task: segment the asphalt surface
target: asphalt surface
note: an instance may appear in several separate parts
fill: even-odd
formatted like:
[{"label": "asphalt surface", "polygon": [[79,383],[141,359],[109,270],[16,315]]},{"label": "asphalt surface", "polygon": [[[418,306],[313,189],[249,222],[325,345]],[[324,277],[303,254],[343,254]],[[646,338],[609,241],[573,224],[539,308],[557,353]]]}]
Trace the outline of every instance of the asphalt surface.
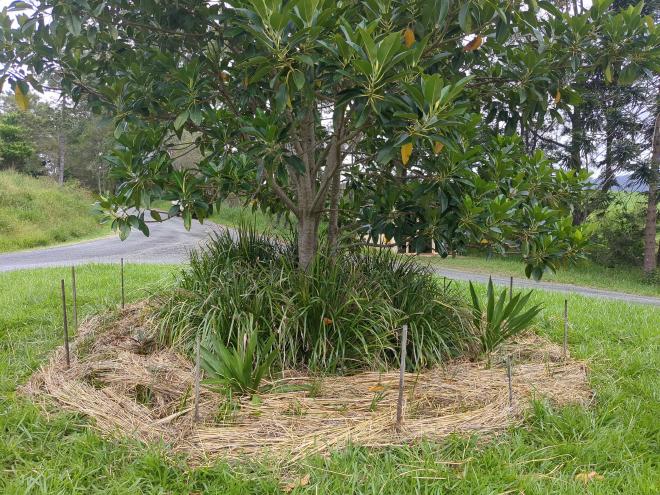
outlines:
[{"label": "asphalt surface", "polygon": [[[538,289],[569,294],[576,294],[603,299],[616,300],[641,304],[652,305],[660,307],[660,298],[651,296],[635,295],[619,292],[568,284],[563,284],[543,281],[537,282],[531,279],[527,279],[521,276],[521,278],[514,277],[513,282],[514,289]],[[489,275],[485,274],[431,266],[430,268],[438,275],[447,277],[449,279],[487,283],[489,279]],[[498,275],[491,275],[494,285],[509,286],[511,277]]]},{"label": "asphalt surface", "polygon": [[[189,251],[204,243],[210,233],[223,228],[210,222],[201,225],[194,221],[190,231],[184,230],[181,218],[175,218],[162,223],[150,224],[150,237],[146,237],[139,232],[133,231],[126,241],[121,241],[116,235],[93,240],[47,248],[8,253],[0,255],[0,272],[29,268],[72,265],[74,264],[119,262],[120,258],[124,258],[125,262],[146,263],[180,263],[186,261]],[[603,299],[617,300],[632,303],[660,306],[660,298],[651,296],[633,295],[619,292],[572,285],[547,282],[538,282],[521,277],[514,279],[514,288],[533,288],[569,294],[575,294]],[[480,282],[484,283],[488,281],[489,275],[454,269],[432,266],[433,271],[439,275],[458,280]],[[510,281],[509,277],[492,275],[493,284],[508,286]]]},{"label": "asphalt surface", "polygon": [[217,225],[206,222],[202,225],[194,221],[190,231],[185,231],[181,218],[174,218],[162,223],[149,224],[150,236],[146,238],[140,231],[133,231],[124,242],[115,234],[103,238],[57,246],[9,253],[0,255],[0,272],[28,268],[69,265],[86,263],[117,262],[123,257],[126,262],[149,263],[179,263],[185,260],[189,251],[203,243],[214,229],[218,229]]}]

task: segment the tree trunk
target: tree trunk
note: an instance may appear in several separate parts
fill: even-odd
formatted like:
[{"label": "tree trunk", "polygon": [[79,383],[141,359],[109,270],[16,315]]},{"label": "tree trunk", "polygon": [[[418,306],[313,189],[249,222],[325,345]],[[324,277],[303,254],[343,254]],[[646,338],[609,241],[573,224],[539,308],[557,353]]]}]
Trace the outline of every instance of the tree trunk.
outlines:
[{"label": "tree trunk", "polygon": [[657,266],[656,241],[657,205],[658,170],[660,162],[660,112],[656,117],[653,136],[652,153],[648,183],[648,193],[644,241],[644,258],[643,267],[645,274],[650,275],[656,270]]},{"label": "tree trunk", "polygon": [[318,237],[319,215],[313,215],[310,210],[307,214],[301,215],[298,219],[298,260],[300,268],[307,271],[316,254],[318,247]]},{"label": "tree trunk", "polygon": [[64,125],[64,121],[65,103],[63,97],[62,101],[60,117],[58,125],[57,148],[58,146],[58,179],[59,185],[64,185],[64,147],[65,146],[63,130]]},{"label": "tree trunk", "polygon": [[601,190],[604,192],[608,192],[616,183],[614,175],[614,171],[612,151],[613,141],[613,132],[611,118],[606,113],[606,123],[605,127],[606,133],[605,154],[604,163],[604,170],[603,179],[601,185]]},{"label": "tree trunk", "polygon": [[341,179],[340,169],[338,168],[332,178],[329,195],[330,204],[328,232],[328,241],[330,253],[334,255],[337,251],[339,232],[339,207]]}]

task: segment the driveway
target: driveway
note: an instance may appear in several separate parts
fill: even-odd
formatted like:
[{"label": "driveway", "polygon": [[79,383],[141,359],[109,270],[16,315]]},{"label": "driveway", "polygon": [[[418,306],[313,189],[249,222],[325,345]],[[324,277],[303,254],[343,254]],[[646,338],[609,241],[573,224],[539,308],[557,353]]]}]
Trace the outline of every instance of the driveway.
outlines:
[{"label": "driveway", "polygon": [[[122,257],[126,262],[149,263],[180,263],[185,261],[190,250],[196,248],[208,238],[209,234],[223,228],[209,221],[202,225],[194,221],[190,231],[185,230],[181,219],[175,218],[162,223],[150,224],[150,237],[146,237],[136,230],[123,242],[115,235],[99,239],[47,248],[9,253],[0,255],[0,272],[28,268],[69,265],[95,262],[100,263],[117,263]],[[547,282],[537,282],[521,277],[514,279],[514,288],[536,288],[555,292],[570,293],[591,297],[660,306],[660,298],[656,297],[629,294],[580,286]],[[458,280],[487,283],[488,275],[461,270],[431,266],[432,270],[440,276]],[[492,275],[494,284],[509,286],[509,277]]]}]

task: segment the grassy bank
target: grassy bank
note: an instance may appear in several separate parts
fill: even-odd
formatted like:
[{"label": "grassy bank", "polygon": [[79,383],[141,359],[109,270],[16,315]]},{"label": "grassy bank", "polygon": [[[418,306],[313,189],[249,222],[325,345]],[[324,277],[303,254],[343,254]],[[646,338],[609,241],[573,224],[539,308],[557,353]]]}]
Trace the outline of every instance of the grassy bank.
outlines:
[{"label": "grassy bank", "polygon": [[[69,277],[68,269],[41,269],[0,274],[0,457],[0,494],[103,493],[124,494],[143,493],[188,494],[195,491],[207,494],[282,493],[281,479],[292,480],[309,474],[309,483],[293,489],[292,493],[362,493],[366,494],[435,493],[472,493],[653,494],[660,483],[658,443],[660,344],[660,313],[657,308],[570,296],[571,324],[569,343],[573,354],[590,361],[589,377],[596,392],[591,409],[571,407],[559,409],[538,402],[521,428],[512,429],[492,442],[480,442],[478,438],[454,438],[439,445],[429,443],[377,451],[353,447],[324,458],[316,457],[301,461],[283,471],[251,460],[231,466],[221,462],[190,471],[163,446],[145,447],[126,440],[112,441],[100,438],[80,415],[57,413],[46,417],[14,391],[60,341],[59,279]],[[117,266],[89,265],[78,270],[78,285],[81,313],[89,314],[119,302]],[[164,286],[174,269],[170,266],[127,265],[128,300],[143,297],[143,286]],[[562,333],[561,313],[564,295],[539,292],[534,297],[546,305],[538,330],[558,342]],[[601,477],[585,485],[575,476],[593,471]]]},{"label": "grassy bank", "polygon": [[11,171],[0,171],[0,251],[4,252],[44,246],[93,237],[109,233],[107,227],[99,225],[90,208],[95,199],[89,192],[76,185],[66,184],[60,188],[54,180],[47,178],[36,178]]}]

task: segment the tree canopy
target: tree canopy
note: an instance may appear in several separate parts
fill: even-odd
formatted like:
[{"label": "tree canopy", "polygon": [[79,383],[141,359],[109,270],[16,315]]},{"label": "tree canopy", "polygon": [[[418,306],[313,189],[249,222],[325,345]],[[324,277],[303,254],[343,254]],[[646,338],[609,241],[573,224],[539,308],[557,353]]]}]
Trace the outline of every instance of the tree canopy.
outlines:
[{"label": "tree canopy", "polygon": [[[204,219],[229,192],[240,193],[263,207],[291,212],[297,219],[299,265],[306,268],[317,251],[319,224],[327,214],[332,245],[340,224],[357,226],[374,240],[383,234],[399,243],[431,236],[446,251],[473,243],[523,253],[529,275],[540,277],[545,267],[578,255],[586,237],[570,222],[571,193],[580,189],[585,176],[577,171],[559,172],[539,152],[527,157],[519,139],[510,136],[538,119],[562,119],[558,110],[581,101],[576,83],[590,73],[603,72],[608,80],[625,84],[658,66],[658,30],[651,19],[642,15],[642,3],[617,12],[608,11],[609,0],[594,0],[592,7],[580,15],[570,15],[543,1],[366,0],[253,0],[232,2],[93,0],[66,2],[40,0],[31,5],[16,1],[10,9],[23,10],[13,28],[7,11],[0,16],[3,71],[0,78],[9,82],[22,106],[30,87],[40,90],[39,75],[56,73],[73,101],[85,97],[94,108],[114,114],[117,148],[109,158],[120,187],[102,203],[123,236],[133,227],[149,232],[144,219],[154,197],[178,200],[170,213],[182,216],[187,227],[193,218]],[[192,167],[175,167],[173,150],[197,149],[202,158]]]}]

